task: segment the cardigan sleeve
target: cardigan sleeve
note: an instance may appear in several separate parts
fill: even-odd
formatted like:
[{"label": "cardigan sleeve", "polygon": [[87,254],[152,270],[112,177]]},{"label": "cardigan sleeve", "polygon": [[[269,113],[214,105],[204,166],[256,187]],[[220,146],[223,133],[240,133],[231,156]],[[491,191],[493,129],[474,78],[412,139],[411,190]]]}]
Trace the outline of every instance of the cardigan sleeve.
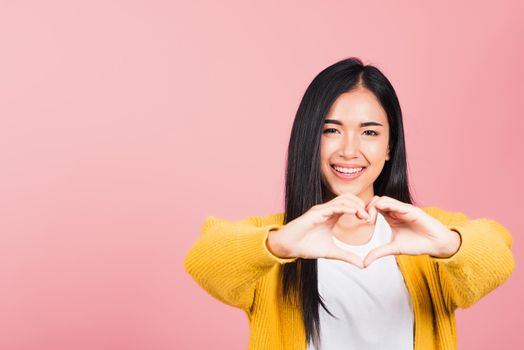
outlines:
[{"label": "cardigan sleeve", "polygon": [[512,237],[507,228],[493,219],[481,218],[469,220],[467,216],[460,212],[447,212],[443,221],[448,229],[458,232],[461,238],[461,244],[459,249],[452,257],[446,258],[429,257],[435,262],[442,288],[446,304],[451,310],[470,307],[483,297],[501,285],[511,276],[515,265],[512,250]]},{"label": "cardigan sleeve", "polygon": [[201,227],[200,236],[184,258],[184,268],[201,287],[215,298],[229,305],[248,311],[253,304],[256,282],[262,277],[275,265],[293,262],[297,258],[280,258],[272,254],[265,245],[269,230],[281,228],[282,224],[275,220],[277,213],[263,217],[252,217],[236,221],[225,220],[211,216],[206,217]]}]

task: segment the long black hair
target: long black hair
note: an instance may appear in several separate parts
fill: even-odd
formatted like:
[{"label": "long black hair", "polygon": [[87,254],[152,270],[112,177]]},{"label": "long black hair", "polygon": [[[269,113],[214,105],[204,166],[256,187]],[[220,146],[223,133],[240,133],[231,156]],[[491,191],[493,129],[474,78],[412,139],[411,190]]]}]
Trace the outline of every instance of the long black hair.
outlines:
[{"label": "long black hair", "polygon": [[[395,90],[387,78],[373,65],[364,65],[359,58],[351,57],[340,61],[326,68],[315,77],[306,90],[296,113],[291,133],[287,154],[284,225],[300,216],[313,206],[325,202],[329,192],[321,176],[320,163],[320,140],[325,117],[333,103],[339,95],[361,86],[372,92],[377,98],[386,112],[390,130],[389,140],[390,158],[385,164],[381,173],[373,184],[374,194],[380,196],[385,195],[410,204],[414,203],[409,190],[405,144],[401,109]],[[318,349],[320,332],[319,315],[319,305],[329,312],[318,292],[317,275],[317,259],[298,259],[291,263],[284,264],[282,268],[282,282],[283,296],[290,302],[296,302],[301,307],[307,342],[312,341]]]}]

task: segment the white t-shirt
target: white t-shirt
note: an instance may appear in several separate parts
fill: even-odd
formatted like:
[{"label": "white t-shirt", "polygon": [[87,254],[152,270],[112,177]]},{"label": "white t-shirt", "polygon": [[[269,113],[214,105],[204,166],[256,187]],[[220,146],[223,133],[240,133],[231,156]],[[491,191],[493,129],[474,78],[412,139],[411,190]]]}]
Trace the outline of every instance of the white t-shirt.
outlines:
[{"label": "white t-shirt", "polygon": [[[413,349],[413,334],[414,318],[412,301],[394,256],[390,255],[376,260],[369,266],[362,270],[355,266],[345,262],[331,259],[317,259],[318,269],[318,286],[320,295],[329,311],[336,316],[338,320],[329,315],[319,304],[320,332],[320,350],[339,350],[343,349],[364,350],[402,350]],[[379,212],[372,238],[365,245],[350,245],[334,238],[336,244],[342,248],[351,251],[364,258],[370,250],[391,241],[392,235],[391,228],[383,216]],[[310,342],[307,349],[314,350],[314,346]]]}]

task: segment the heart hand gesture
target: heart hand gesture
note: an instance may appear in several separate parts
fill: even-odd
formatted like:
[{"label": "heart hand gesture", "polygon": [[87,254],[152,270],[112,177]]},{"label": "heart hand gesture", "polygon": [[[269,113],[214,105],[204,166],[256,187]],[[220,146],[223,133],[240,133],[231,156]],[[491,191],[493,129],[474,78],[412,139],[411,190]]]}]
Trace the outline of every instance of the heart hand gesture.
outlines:
[{"label": "heart hand gesture", "polygon": [[[346,193],[322,204],[316,205],[299,217],[291,221],[278,231],[270,231],[267,241],[267,245],[271,252],[282,258],[295,257],[308,259],[321,258],[342,260],[361,268],[369,266],[373,261],[388,255],[419,255],[426,254],[436,257],[446,258],[451,256],[459,249],[461,241],[459,234],[446,228],[441,222],[414,205],[408,204],[386,196],[375,196],[364,208],[364,202],[354,194]],[[382,214],[392,229],[392,239],[389,243],[371,250],[363,261],[359,256],[337,246],[334,242],[333,228],[343,214],[353,214],[359,219],[374,223],[378,212]]]},{"label": "heart hand gesture", "polygon": [[341,216],[345,214],[355,215],[360,220],[368,219],[369,215],[364,208],[364,202],[359,198],[351,193],[347,193],[339,196],[327,202],[314,206],[302,215],[291,221],[278,231],[270,231],[267,241],[267,245],[270,251],[280,257],[298,257],[307,259],[324,258],[341,260],[352,264],[360,268],[364,268],[362,260],[358,255],[338,247],[334,242],[333,228]]}]

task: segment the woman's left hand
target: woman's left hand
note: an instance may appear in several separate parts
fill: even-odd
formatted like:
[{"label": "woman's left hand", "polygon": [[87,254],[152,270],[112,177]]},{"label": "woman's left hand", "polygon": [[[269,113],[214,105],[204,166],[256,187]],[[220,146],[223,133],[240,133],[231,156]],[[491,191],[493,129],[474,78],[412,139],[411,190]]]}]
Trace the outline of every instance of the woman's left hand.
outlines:
[{"label": "woman's left hand", "polygon": [[392,229],[392,239],[388,244],[375,248],[368,253],[364,260],[364,267],[368,266],[375,260],[388,255],[420,255],[427,254],[433,257],[444,258],[450,257],[456,253],[460,247],[461,239],[459,233],[448,229],[447,227],[438,220],[414,205],[408,204],[387,196],[374,196],[366,207],[372,221],[375,221],[378,211],[382,214]]}]

